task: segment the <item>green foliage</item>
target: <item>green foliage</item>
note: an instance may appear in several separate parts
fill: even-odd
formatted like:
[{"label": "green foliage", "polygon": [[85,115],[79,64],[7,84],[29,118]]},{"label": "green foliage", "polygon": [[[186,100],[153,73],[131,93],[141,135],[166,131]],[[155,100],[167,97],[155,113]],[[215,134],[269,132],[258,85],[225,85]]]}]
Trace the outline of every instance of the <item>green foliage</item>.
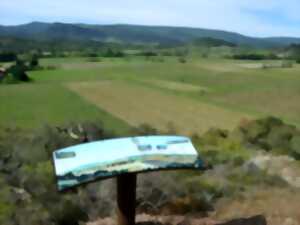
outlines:
[{"label": "green foliage", "polygon": [[203,134],[203,135],[201,139],[202,144],[205,145],[215,146],[217,145],[228,137],[228,132],[229,131],[220,129],[212,128]]},{"label": "green foliage", "polygon": [[21,82],[17,80],[16,80],[12,74],[10,73],[8,73],[0,82],[0,83],[5,84],[16,84]]},{"label": "green foliage", "polygon": [[191,43],[197,46],[213,47],[226,46],[232,47],[236,47],[236,44],[226,41],[225,41],[221,39],[209,38],[210,37],[206,38],[198,38]]},{"label": "green foliage", "polygon": [[20,206],[16,208],[12,221],[14,221],[14,224],[27,225],[34,225],[38,224],[49,225],[55,225],[55,223],[53,223],[53,219],[47,210],[43,205],[36,201],[34,201],[29,204],[20,205]]},{"label": "green foliage", "polygon": [[178,58],[178,60],[179,62],[184,64],[185,63],[187,62],[186,58],[182,57]]},{"label": "green foliage", "polygon": [[54,210],[54,214],[55,220],[56,220],[58,225],[78,225],[80,221],[87,221],[88,219],[88,217],[86,213],[79,207],[78,203],[75,203],[69,200],[64,200],[61,204],[57,206],[58,207]]},{"label": "green foliage", "polygon": [[[245,161],[249,159],[252,153],[246,149],[239,140],[234,139],[230,137],[228,131],[217,129],[211,129],[202,136],[195,141],[196,146],[200,145],[199,146],[201,156],[206,160],[209,165],[213,165],[230,163],[236,166],[242,165]],[[193,139],[195,140],[195,136]]]},{"label": "green foliage", "polygon": [[16,62],[16,64],[12,66],[8,69],[8,73],[12,75],[15,80],[20,81],[26,82],[30,81],[30,79],[26,73],[26,72],[28,69],[24,62],[23,61],[18,59]]},{"label": "green foliage", "polygon": [[158,56],[158,53],[154,51],[143,51],[137,54],[140,56],[144,56],[150,58],[148,57],[153,57]]},{"label": "green foliage", "polygon": [[233,59],[244,60],[260,60],[267,59],[269,58],[264,55],[258,54],[251,53],[253,54],[241,54],[235,55],[234,54]]},{"label": "green foliage", "polygon": [[30,69],[34,69],[39,66],[39,60],[37,55],[35,54],[33,54],[31,58],[29,63],[29,67]]},{"label": "green foliage", "polygon": [[[61,195],[57,192],[53,166],[51,161],[53,151],[60,148],[88,141],[103,139],[112,138],[113,134],[99,123],[86,123],[78,125],[67,125],[66,128],[62,127],[44,127],[33,133],[28,134],[21,132],[20,137],[18,132],[12,129],[8,129],[0,135],[0,187],[0,220],[1,224],[11,223],[25,225],[39,224],[52,225],[75,225],[88,219],[87,213],[88,213],[87,205],[89,201],[89,189],[82,189],[81,195],[71,192]],[[85,202],[81,200],[82,196],[86,196]],[[6,148],[1,148],[3,143]],[[28,217],[29,213],[33,216]]]},{"label": "green foliage", "polygon": [[295,159],[300,160],[300,134],[296,136],[293,136],[290,142],[291,146],[292,153],[291,153],[294,158],[297,158]]},{"label": "green foliage", "polygon": [[134,128],[132,132],[135,134],[142,135],[140,136],[147,135],[154,135],[158,134],[158,130],[155,128],[148,124],[141,124],[141,125],[135,128]]},{"label": "green foliage", "polygon": [[118,50],[114,50],[110,48],[108,48],[104,53],[102,56],[103,57],[111,58],[112,57],[121,58],[119,57],[124,57],[125,55],[122,51]]},{"label": "green foliage", "polygon": [[[214,148],[205,149],[205,146],[202,150],[201,155],[209,165],[214,165],[230,163],[235,165],[237,166],[241,165],[250,158],[251,154],[251,153],[237,143],[233,142],[231,143],[225,142],[224,146],[222,146]],[[228,146],[233,146],[233,149],[229,149]]]},{"label": "green foliage", "polygon": [[13,205],[6,203],[2,203],[4,202],[0,201],[0,223],[4,225],[10,222],[10,219],[14,212],[14,208]]},{"label": "green foliage", "polygon": [[11,188],[5,181],[0,172],[0,187],[1,185],[0,194],[0,222],[1,224],[5,224],[9,222],[14,212],[15,208],[14,202],[13,202],[11,194]]},{"label": "green foliage", "polygon": [[280,154],[289,155],[296,159],[300,159],[298,153],[299,149],[297,146],[299,141],[298,138],[300,135],[300,131],[294,126],[288,125],[284,123],[279,119],[272,117],[268,117],[266,118],[252,121],[243,125],[239,127],[235,134],[239,133],[240,140],[245,146],[249,145],[255,149],[262,149],[276,154]]},{"label": "green foliage", "polygon": [[17,55],[15,53],[9,52],[3,52],[1,53],[0,51],[0,62],[11,62],[16,60],[17,59]]},{"label": "green foliage", "polygon": [[279,119],[272,117],[268,117],[268,118],[256,120],[250,122],[243,125],[239,127],[239,129],[243,134],[243,141],[245,141],[250,143],[257,144],[261,143],[262,147],[268,148],[268,146],[264,146],[260,139],[267,136],[271,129],[271,128],[281,126],[283,125],[283,122]]}]

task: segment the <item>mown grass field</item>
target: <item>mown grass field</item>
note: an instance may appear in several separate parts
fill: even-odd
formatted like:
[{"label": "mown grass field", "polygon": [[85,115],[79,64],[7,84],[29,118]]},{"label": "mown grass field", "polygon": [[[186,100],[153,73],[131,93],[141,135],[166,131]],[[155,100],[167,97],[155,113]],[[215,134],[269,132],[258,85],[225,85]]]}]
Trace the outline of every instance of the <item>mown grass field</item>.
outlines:
[{"label": "mown grass field", "polygon": [[164,128],[171,123],[180,133],[197,132],[201,133],[213,126],[231,129],[235,126],[241,118],[252,118],[267,115],[277,116],[293,124],[300,125],[300,66],[295,64],[293,68],[283,68],[263,69],[257,66],[257,62],[219,59],[207,59],[197,58],[189,59],[187,63],[179,63],[177,58],[165,57],[163,62],[154,62],[141,57],[137,58],[132,57],[124,59],[103,59],[99,62],[89,62],[87,58],[67,58],[45,59],[41,60],[41,65],[57,67],[53,70],[41,70],[28,73],[35,81],[29,84],[5,85],[0,85],[0,126],[17,126],[23,128],[35,128],[45,123],[60,124],[75,121],[81,121],[102,120],[111,128],[118,131],[124,131],[130,126],[135,126],[142,123],[148,123],[158,128]]},{"label": "mown grass field", "polygon": [[115,81],[102,81],[98,82],[81,82],[71,83],[66,86],[84,98],[84,99],[100,108],[103,108],[113,115],[127,122],[132,126],[138,126],[144,123],[150,124],[155,127],[161,130],[166,130],[173,128],[179,132],[185,134],[201,133],[212,127],[217,127],[230,129],[235,127],[241,119],[245,117],[249,118],[251,117],[243,113],[236,112],[216,106],[191,99],[160,92],[147,87],[139,86],[135,84],[129,84],[125,82]]}]

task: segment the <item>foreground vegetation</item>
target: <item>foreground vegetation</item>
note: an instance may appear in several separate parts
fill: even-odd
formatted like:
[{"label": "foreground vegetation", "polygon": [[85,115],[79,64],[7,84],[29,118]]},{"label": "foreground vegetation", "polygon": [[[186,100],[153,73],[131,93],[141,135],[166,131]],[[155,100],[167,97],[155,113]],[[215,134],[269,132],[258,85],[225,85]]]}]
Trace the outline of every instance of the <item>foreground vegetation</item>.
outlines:
[{"label": "foreground vegetation", "polygon": [[[203,216],[215,211],[218,218],[230,219],[239,216],[250,216],[251,212],[234,210],[234,205],[230,202],[243,197],[246,205],[249,193],[258,194],[267,189],[271,190],[276,189],[278,193],[283,192],[290,199],[288,204],[294,204],[294,207],[298,207],[299,192],[295,192],[300,186],[282,177],[281,172],[267,171],[272,168],[260,169],[260,164],[254,164],[251,160],[262,154],[278,157],[288,156],[291,160],[300,158],[300,153],[297,147],[300,139],[300,130],[275,118],[266,118],[260,120],[243,122],[231,132],[226,130],[211,130],[201,136],[195,135],[193,141],[201,156],[210,165],[210,169],[204,173],[183,171],[179,172],[168,172],[140,175],[138,189],[138,212],[165,215],[192,213]],[[0,224],[22,225],[43,224],[73,225],[85,221],[112,215],[114,211],[114,204],[115,200],[114,185],[110,180],[91,184],[63,194],[57,192],[51,159],[51,153],[56,149],[80,143],[87,140],[92,141],[110,138],[118,136],[113,132],[98,123],[67,124],[61,127],[45,126],[29,133],[21,130],[11,129],[2,130],[0,137],[0,181],[1,185],[0,196]],[[136,129],[131,129],[125,135],[161,134],[162,133],[148,125],[143,125]],[[282,196],[270,196],[266,194],[261,194],[261,198],[267,198],[276,205]],[[290,213],[282,212],[280,222],[287,217],[298,219],[296,212],[290,211]],[[265,212],[265,216],[271,221],[275,211],[270,210]],[[232,209],[230,214],[225,210],[228,203]],[[299,170],[299,162],[295,161],[295,169]],[[253,206],[251,210],[259,209],[259,206]],[[172,130],[166,133],[173,133],[176,131]],[[266,207],[275,207],[270,204]]]}]

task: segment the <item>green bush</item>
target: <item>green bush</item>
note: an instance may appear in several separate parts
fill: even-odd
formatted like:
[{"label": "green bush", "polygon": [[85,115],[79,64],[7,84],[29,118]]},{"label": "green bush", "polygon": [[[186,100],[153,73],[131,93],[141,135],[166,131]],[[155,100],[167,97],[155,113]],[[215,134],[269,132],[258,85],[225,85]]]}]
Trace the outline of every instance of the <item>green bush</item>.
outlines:
[{"label": "green bush", "polygon": [[179,62],[183,64],[187,63],[187,59],[184,57],[179,57],[178,59],[178,63]]},{"label": "green bush", "polygon": [[136,128],[134,128],[132,132],[133,132],[133,134],[144,136],[145,135],[154,135],[158,134],[158,130],[157,129],[153,127],[148,124],[142,124]]},{"label": "green bush", "polygon": [[5,84],[16,84],[21,82],[17,80],[16,80],[14,76],[10,73],[8,73],[1,81],[0,79],[0,83]]},{"label": "green bush", "polygon": [[21,81],[26,82],[30,81],[30,79],[26,73],[26,72],[28,69],[25,64],[22,60],[17,60],[15,65],[11,66],[8,70],[8,73],[12,74],[13,78],[18,81]]},{"label": "green bush", "polygon": [[79,205],[69,200],[63,200],[61,203],[56,205],[52,212],[56,222],[59,225],[78,225],[80,221],[86,221],[88,220],[88,216],[79,206]]},{"label": "green bush", "polygon": [[11,217],[13,216],[15,208],[14,200],[12,197],[11,192],[11,188],[1,176],[1,173],[0,175],[0,217],[0,224],[7,224],[11,221]]},{"label": "green bush", "polygon": [[32,70],[38,67],[39,67],[39,60],[37,55],[35,54],[33,55],[32,55],[30,60],[29,63],[29,68]]},{"label": "green bush", "polygon": [[201,136],[199,141],[204,145],[210,145],[215,146],[219,144],[221,142],[228,137],[229,132],[225,130],[212,128],[205,133]]},{"label": "green bush", "polygon": [[291,150],[292,150],[291,154],[295,159],[300,160],[300,135],[296,135],[298,136],[293,136],[293,137],[290,142],[291,146]]}]

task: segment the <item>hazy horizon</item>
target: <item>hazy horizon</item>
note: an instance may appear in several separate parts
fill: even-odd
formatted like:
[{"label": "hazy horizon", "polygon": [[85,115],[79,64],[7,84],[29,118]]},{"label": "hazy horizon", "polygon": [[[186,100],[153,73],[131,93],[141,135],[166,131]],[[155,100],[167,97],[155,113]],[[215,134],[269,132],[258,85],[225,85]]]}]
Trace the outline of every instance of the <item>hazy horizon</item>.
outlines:
[{"label": "hazy horizon", "polygon": [[221,29],[217,29],[204,27],[181,26],[171,25],[154,25],[148,24],[150,25],[136,24],[116,23],[110,23],[105,24],[93,23],[73,22],[52,21],[46,22],[48,21],[30,21],[30,22],[15,24],[11,25],[1,24],[0,22],[0,26],[4,26],[8,27],[15,26],[19,26],[26,25],[34,23],[38,23],[53,24],[57,23],[75,25],[80,24],[84,25],[99,26],[118,26],[116,25],[123,26],[132,26],[161,27],[168,27],[181,28],[200,29],[212,30],[221,31],[232,33],[234,33],[245,36],[255,38],[300,38],[300,34],[299,36],[286,36],[282,35],[274,36],[261,36],[249,35],[242,33],[230,30]]},{"label": "hazy horizon", "polygon": [[90,0],[84,3],[80,2],[75,4],[71,0],[59,1],[58,0],[48,1],[28,0],[25,4],[21,4],[16,1],[1,0],[0,5],[0,24],[7,25],[16,25],[29,23],[33,21],[52,22],[93,24],[101,25],[126,24],[160,26],[187,27],[229,31],[255,37],[300,37],[300,13],[300,4],[295,0],[267,0],[263,2],[256,0],[248,0],[244,1],[232,0],[223,0],[216,3],[208,0],[188,0],[183,2],[178,0],[168,0],[160,1],[156,0],[149,2],[143,2],[136,0],[129,0],[109,2],[101,2],[94,0]]}]

